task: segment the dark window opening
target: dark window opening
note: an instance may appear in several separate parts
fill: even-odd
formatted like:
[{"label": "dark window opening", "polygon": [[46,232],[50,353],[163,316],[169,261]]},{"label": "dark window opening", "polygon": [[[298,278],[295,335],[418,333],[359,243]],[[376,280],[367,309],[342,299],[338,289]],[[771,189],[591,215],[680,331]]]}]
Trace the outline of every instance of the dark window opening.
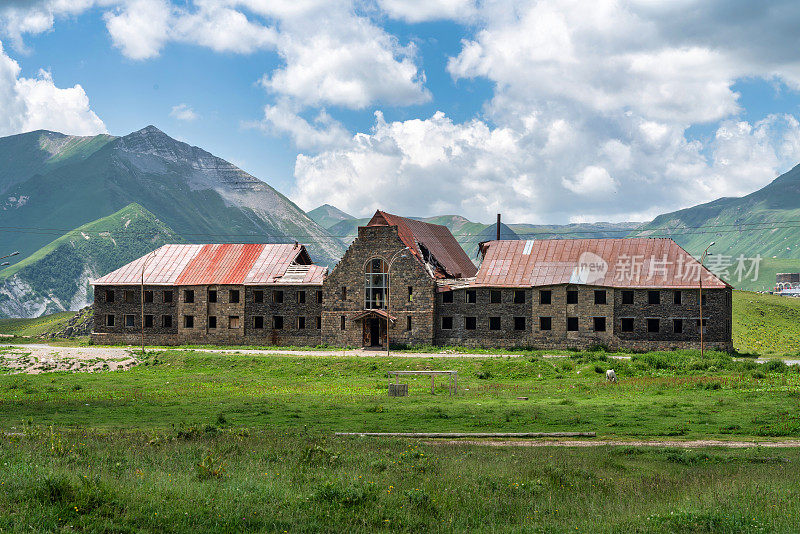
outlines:
[{"label": "dark window opening", "polygon": [[706,294],[702,294],[701,304],[702,306],[706,306],[707,304],[707,296]]},{"label": "dark window opening", "polygon": [[634,319],[632,318],[622,318],[621,321],[621,331],[624,332],[633,332],[634,330]]},{"label": "dark window opening", "polygon": [[297,294],[297,303],[300,304],[305,304],[306,300],[306,295],[305,291],[299,291]]},{"label": "dark window opening", "polygon": [[171,290],[167,290],[163,291],[163,302],[165,303],[169,303],[173,302],[173,291]]},{"label": "dark window opening", "polygon": [[442,303],[447,303],[445,304],[453,303],[453,291],[447,291],[443,293],[442,294]]},{"label": "dark window opening", "polygon": [[124,290],[124,302],[127,303],[134,303],[135,301],[135,295],[133,290]]},{"label": "dark window opening", "polygon": [[302,330],[306,328],[306,318],[303,316],[299,316],[297,322],[297,328]]},{"label": "dark window opening", "polygon": [[170,315],[162,315],[162,326],[165,328],[170,328],[172,327],[172,323],[173,317]]},{"label": "dark window opening", "polygon": [[465,317],[465,330],[476,330],[477,324],[477,318],[475,317]]},{"label": "dark window opening", "polygon": [[109,303],[113,303],[114,301],[114,290],[107,289],[105,292],[105,301]]},{"label": "dark window opening", "polygon": [[524,317],[514,317],[514,330],[518,331],[522,331],[526,330],[526,318]]},{"label": "dark window opening", "polygon": [[578,304],[578,291],[576,290],[568,290],[567,293],[567,304]]},{"label": "dark window opening", "polygon": [[476,303],[476,291],[474,290],[466,290],[465,295],[466,303]]},{"label": "dark window opening", "polygon": [[106,318],[106,326],[110,327],[114,327],[115,325],[115,316],[113,315],[107,315]]},{"label": "dark window opening", "polygon": [[284,301],[284,292],[281,290],[273,290],[272,295],[272,302],[276,304],[282,304]]},{"label": "dark window opening", "polygon": [[673,332],[677,334],[682,333],[683,331],[683,320],[681,319],[674,319],[673,322]]},{"label": "dark window opening", "polygon": [[524,304],[526,301],[526,292],[523,290],[515,290],[513,300],[514,304]]},{"label": "dark window opening", "polygon": [[254,318],[253,325],[254,329],[263,329],[264,327],[264,317],[262,316],[254,316]]},{"label": "dark window opening", "polygon": [[184,328],[194,328],[194,316],[190,315],[184,315]]},{"label": "dark window opening", "polygon": [[240,301],[240,294],[239,290],[229,290],[229,302],[232,303],[239,303]]},{"label": "dark window opening", "polygon": [[264,291],[262,290],[254,290],[253,293],[253,299],[254,303],[263,303],[264,301]]},{"label": "dark window opening", "polygon": [[208,299],[209,303],[216,303],[217,301],[217,290],[209,290],[208,293]]},{"label": "dark window opening", "polygon": [[579,326],[578,317],[568,317],[567,320],[567,331],[577,331],[579,330]]},{"label": "dark window opening", "polygon": [[152,328],[153,326],[154,320],[154,316],[152,315],[145,315],[144,318],[144,327],[147,328]]},{"label": "dark window opening", "polygon": [[321,316],[316,316],[315,319],[315,328],[317,329],[321,329]]},{"label": "dark window opening", "polygon": [[448,316],[446,317],[442,317],[442,321],[441,328],[444,330],[452,330],[453,326],[453,317]]},{"label": "dark window opening", "polygon": [[607,304],[607,295],[605,290],[594,290],[594,301],[595,305],[603,305]]},{"label": "dark window opening", "polygon": [[229,329],[238,329],[240,326],[240,317],[238,316],[229,316]]},{"label": "dark window opening", "polygon": [[317,290],[316,293],[316,302],[320,304],[323,303],[323,291],[321,290]]},{"label": "dark window opening", "polygon": [[676,290],[673,294],[673,303],[676,305],[681,305],[682,303],[682,293],[680,290]]},{"label": "dark window opening", "polygon": [[652,290],[648,291],[648,304],[652,305],[656,305],[660,304],[660,291],[655,290]]},{"label": "dark window opening", "polygon": [[540,330],[545,331],[550,331],[552,328],[552,317],[540,317],[539,320],[539,326]]},{"label": "dark window opening", "polygon": [[606,317],[594,317],[593,320],[594,332],[606,332]]},{"label": "dark window opening", "polygon": [[346,318],[343,314],[340,319],[340,328],[341,330],[345,330],[346,328]]},{"label": "dark window opening", "polygon": [[499,290],[490,290],[490,303],[494,304],[498,304],[502,302],[502,292]]},{"label": "dark window opening", "polygon": [[341,299],[342,301],[346,301],[347,299],[347,288],[346,286],[342,286],[341,289]]},{"label": "dark window opening", "polygon": [[187,303],[194,303],[194,291],[192,290],[184,290],[184,302]]},{"label": "dark window opening", "polygon": [[125,327],[134,327],[135,325],[135,316],[133,315],[125,315],[124,318],[124,323]]},{"label": "dark window opening", "polygon": [[630,290],[623,290],[622,293],[622,304],[634,304],[634,291]]},{"label": "dark window opening", "polygon": [[408,302],[413,302],[413,286],[409,286],[407,287],[408,291]]},{"label": "dark window opening", "polygon": [[144,302],[147,303],[153,303],[154,301],[154,294],[152,290],[146,290],[144,293]]},{"label": "dark window opening", "polygon": [[[707,333],[707,328],[708,320],[709,319],[705,318],[702,321],[702,333],[705,334]],[[698,318],[696,321],[696,326],[699,332],[700,328],[701,322]]]},{"label": "dark window opening", "polygon": [[489,330],[491,330],[496,331],[501,329],[501,318],[499,317],[490,317],[489,320]]},{"label": "dark window opening", "polygon": [[411,316],[407,316],[407,320],[406,329],[407,331],[411,331],[412,329],[412,318]]},{"label": "dark window opening", "polygon": [[551,304],[552,300],[552,291],[550,290],[540,290],[539,297],[540,295],[540,304],[543,305],[547,305]]},{"label": "dark window opening", "polygon": [[648,333],[658,333],[660,330],[660,320],[657,318],[648,318],[647,321],[647,329]]},{"label": "dark window opening", "polygon": [[217,317],[215,316],[209,316],[208,319],[208,328],[211,329],[216,329],[217,327]]}]

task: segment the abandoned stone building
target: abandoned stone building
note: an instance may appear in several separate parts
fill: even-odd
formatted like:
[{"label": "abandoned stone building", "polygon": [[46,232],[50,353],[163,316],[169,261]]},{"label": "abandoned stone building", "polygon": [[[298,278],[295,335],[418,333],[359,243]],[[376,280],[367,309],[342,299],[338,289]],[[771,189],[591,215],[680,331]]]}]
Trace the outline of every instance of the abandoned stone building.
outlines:
[{"label": "abandoned stone building", "polygon": [[169,345],[191,343],[363,346],[436,344],[484,347],[586,347],[594,345],[642,350],[700,347],[701,328],[706,347],[731,350],[732,288],[709,271],[669,238],[491,241],[480,244],[478,269],[447,228],[378,211],[367,225],[359,228],[357,237],[331,272],[312,263],[304,246],[287,244],[167,245],[95,281],[95,327],[92,337],[97,343],[138,343],[143,331],[148,344]]}]

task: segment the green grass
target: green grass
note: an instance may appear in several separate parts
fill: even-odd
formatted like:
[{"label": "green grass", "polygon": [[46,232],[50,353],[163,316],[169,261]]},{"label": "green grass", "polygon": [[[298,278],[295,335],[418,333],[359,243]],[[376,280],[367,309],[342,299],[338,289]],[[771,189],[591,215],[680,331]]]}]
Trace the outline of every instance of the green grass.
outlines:
[{"label": "green grass", "polygon": [[440,446],[403,440],[336,439],[315,434],[230,429],[151,433],[102,433],[31,428],[24,435],[4,440],[1,453],[0,529],[11,532],[77,531],[86,532],[650,532],[795,532],[800,518],[800,450],[685,450],[628,448],[572,449],[479,447],[466,445]]},{"label": "green grass", "polygon": [[18,336],[39,336],[49,332],[57,331],[66,326],[68,322],[75,314],[75,312],[62,312],[31,319],[0,319],[0,334],[8,334]]},{"label": "green grass", "polygon": [[[599,439],[779,439],[800,437],[800,369],[778,362],[762,365],[709,351],[703,359],[694,351],[632,355],[632,360],[611,360],[602,352],[566,357],[448,358],[261,356],[162,351],[131,371],[84,374],[0,375],[0,531],[280,532],[469,531],[515,532],[793,532],[800,519],[800,449],[691,450],[608,447],[580,449],[431,444],[420,441],[333,437],[335,431],[596,431]],[[410,397],[389,399],[386,393],[387,369],[458,369],[460,394],[449,397],[442,379],[435,395],[429,393],[429,379],[409,377]],[[620,377],[619,385],[607,384],[603,373],[612,366]]]},{"label": "green grass", "polygon": [[754,353],[766,356],[786,355],[797,356],[800,351],[800,299],[740,291],[733,291],[733,339],[735,349],[742,353]]}]

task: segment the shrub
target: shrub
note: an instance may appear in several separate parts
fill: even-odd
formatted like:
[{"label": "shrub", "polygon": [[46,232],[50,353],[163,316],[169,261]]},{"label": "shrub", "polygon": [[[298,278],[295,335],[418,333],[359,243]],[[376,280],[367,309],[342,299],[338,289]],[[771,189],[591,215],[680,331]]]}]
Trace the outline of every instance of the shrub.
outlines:
[{"label": "shrub", "polygon": [[346,507],[351,507],[376,498],[375,492],[373,489],[362,484],[356,485],[351,483],[346,485],[336,482],[327,481],[316,488],[312,496],[314,500],[322,501]]},{"label": "shrub", "polygon": [[788,367],[783,360],[771,360],[763,365],[766,372],[774,372],[785,373],[788,371]]},{"label": "shrub", "polygon": [[492,376],[491,372],[487,370],[481,370],[476,373],[476,377],[483,380],[491,378]]},{"label": "shrub", "polygon": [[303,450],[300,455],[299,462],[302,464],[315,467],[331,466],[336,465],[339,461],[339,456],[334,454],[321,446],[315,444]]},{"label": "shrub", "polygon": [[201,461],[197,463],[195,467],[197,474],[198,480],[220,479],[224,476],[225,470],[225,463],[219,455],[215,455],[209,451],[204,456]]}]

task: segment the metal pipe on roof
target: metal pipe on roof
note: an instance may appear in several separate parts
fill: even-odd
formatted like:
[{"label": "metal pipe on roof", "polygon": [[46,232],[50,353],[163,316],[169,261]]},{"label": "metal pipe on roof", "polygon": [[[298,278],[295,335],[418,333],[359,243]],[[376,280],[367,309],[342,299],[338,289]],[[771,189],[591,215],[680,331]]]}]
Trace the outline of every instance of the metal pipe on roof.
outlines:
[{"label": "metal pipe on roof", "polygon": [[500,241],[501,237],[501,215],[499,212],[497,215],[496,241]]}]

